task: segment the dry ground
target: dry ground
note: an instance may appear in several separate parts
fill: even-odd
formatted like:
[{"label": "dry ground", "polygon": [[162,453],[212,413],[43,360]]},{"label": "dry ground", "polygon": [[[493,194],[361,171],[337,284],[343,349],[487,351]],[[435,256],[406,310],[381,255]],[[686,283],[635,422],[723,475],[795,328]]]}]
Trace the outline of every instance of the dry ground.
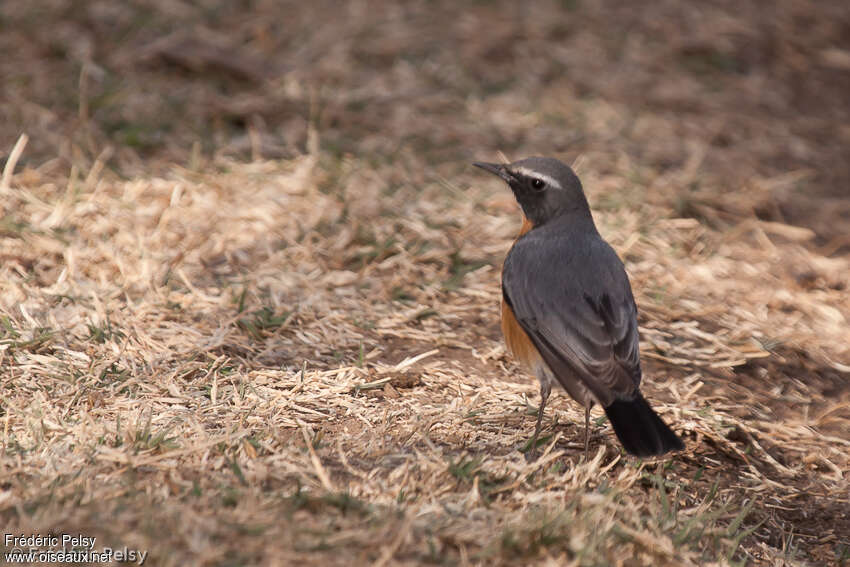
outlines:
[{"label": "dry ground", "polygon": [[[8,533],[83,532],[104,545],[148,549],[152,565],[426,564],[727,565],[835,565],[850,562],[850,257],[846,256],[847,160],[848,18],[840,3],[824,3],[816,13],[788,0],[768,10],[719,2],[705,9],[659,2],[641,11],[578,1],[519,9],[500,3],[388,5],[352,2],[335,14],[332,5],[183,3],[163,0],[144,6],[89,1],[3,6],[0,46],[21,56],[0,61],[4,84],[0,243],[0,519]],[[496,159],[497,149],[514,158],[543,152],[576,162],[599,226],[626,262],[639,304],[647,397],[687,441],[686,453],[645,463],[621,454],[603,414],[596,412],[589,460],[582,454],[583,413],[560,392],[549,402],[540,459],[528,462],[521,452],[533,429],[538,387],[520,372],[503,349],[498,330],[499,266],[519,224],[508,190],[467,165],[470,159]]]}]

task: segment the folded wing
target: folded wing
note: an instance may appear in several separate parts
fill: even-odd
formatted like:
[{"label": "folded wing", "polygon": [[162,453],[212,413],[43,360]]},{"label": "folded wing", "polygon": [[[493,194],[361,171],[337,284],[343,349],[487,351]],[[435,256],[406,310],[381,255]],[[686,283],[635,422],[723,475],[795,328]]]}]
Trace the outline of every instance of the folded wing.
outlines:
[{"label": "folded wing", "polygon": [[616,253],[597,235],[572,242],[555,239],[535,238],[530,234],[517,242],[505,262],[503,273],[503,293],[516,318],[559,381],[579,380],[591,391],[599,403],[606,407],[617,400],[629,400],[636,396],[641,377],[636,308],[626,274]]}]

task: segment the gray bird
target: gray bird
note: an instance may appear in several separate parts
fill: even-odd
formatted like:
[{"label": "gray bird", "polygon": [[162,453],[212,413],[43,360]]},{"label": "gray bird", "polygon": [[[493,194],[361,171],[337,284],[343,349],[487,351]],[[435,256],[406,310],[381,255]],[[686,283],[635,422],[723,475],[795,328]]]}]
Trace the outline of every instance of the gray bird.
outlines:
[{"label": "gray bird", "polygon": [[579,179],[570,167],[553,158],[533,157],[508,164],[473,163],[478,167],[496,175],[508,183],[523,212],[523,226],[505,260],[502,275],[502,330],[509,350],[523,365],[537,376],[541,386],[541,398],[534,435],[529,445],[533,450],[540,431],[543,413],[553,383],[560,383],[570,396],[585,407],[585,453],[588,447],[589,410],[595,402],[602,406],[625,450],[636,456],[651,456],[684,449],[684,443],[659,417],[640,393],[641,370],[636,306],[627,274],[617,254],[598,233]]}]

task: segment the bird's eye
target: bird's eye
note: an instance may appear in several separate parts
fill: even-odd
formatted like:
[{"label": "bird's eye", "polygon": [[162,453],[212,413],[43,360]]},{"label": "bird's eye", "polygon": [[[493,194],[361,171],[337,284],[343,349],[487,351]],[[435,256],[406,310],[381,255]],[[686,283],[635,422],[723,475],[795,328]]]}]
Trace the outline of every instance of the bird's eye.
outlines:
[{"label": "bird's eye", "polygon": [[544,188],[546,183],[542,180],[538,178],[534,178],[531,182],[532,187],[536,190],[540,190]]}]

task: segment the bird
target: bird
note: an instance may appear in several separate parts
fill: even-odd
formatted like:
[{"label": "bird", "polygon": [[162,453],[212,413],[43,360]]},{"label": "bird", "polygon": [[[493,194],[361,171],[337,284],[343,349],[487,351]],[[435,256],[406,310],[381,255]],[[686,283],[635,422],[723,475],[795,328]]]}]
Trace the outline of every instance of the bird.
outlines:
[{"label": "bird", "polygon": [[477,162],[472,164],[497,176],[509,185],[522,211],[522,226],[504,261],[502,272],[501,326],[506,345],[514,357],[539,380],[541,398],[534,435],[528,446],[534,451],[541,428],[544,409],[554,384],[560,384],[572,398],[585,407],[585,457],[588,450],[590,409],[596,402],[603,408],[618,439],[627,453],[640,457],[657,456],[684,449],[684,443],[654,411],[640,391],[641,373],[637,308],[627,273],[618,255],[598,232],[580,180],[572,169],[558,159],[546,157],[530,157],[507,164]]}]

